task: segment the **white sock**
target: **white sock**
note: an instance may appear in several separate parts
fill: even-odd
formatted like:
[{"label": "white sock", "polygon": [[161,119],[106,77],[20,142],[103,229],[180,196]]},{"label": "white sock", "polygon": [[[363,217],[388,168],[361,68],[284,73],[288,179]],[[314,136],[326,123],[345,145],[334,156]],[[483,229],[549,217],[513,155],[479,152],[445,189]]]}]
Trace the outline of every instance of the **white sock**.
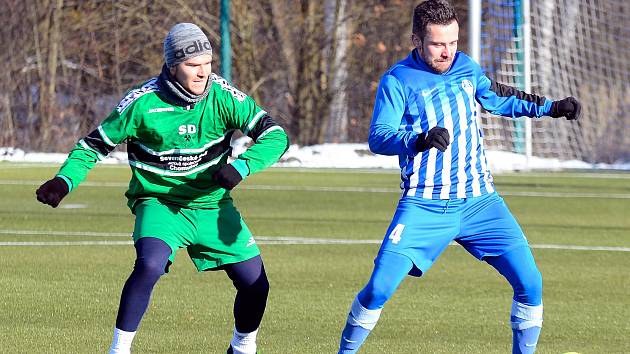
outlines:
[{"label": "white sock", "polygon": [[114,331],[113,340],[108,354],[130,354],[131,345],[136,332],[129,332],[125,331],[115,328]]},{"label": "white sock", "polygon": [[353,301],[348,319],[348,324],[361,327],[369,331],[373,330],[380,317],[381,311],[382,313],[382,308],[376,309],[371,310],[364,307],[360,302],[357,295]]},{"label": "white sock", "polygon": [[256,344],[256,337],[258,329],[252,332],[248,333],[241,333],[234,329],[234,333],[233,338],[230,343],[232,347],[234,354],[255,354],[257,349]]}]

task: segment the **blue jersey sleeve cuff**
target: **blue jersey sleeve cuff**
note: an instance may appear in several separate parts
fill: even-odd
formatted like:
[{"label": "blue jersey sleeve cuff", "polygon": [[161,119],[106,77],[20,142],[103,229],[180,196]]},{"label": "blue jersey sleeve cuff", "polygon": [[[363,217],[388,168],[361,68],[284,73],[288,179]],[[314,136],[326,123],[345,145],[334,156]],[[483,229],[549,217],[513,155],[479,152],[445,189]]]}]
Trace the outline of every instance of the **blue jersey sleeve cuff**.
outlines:
[{"label": "blue jersey sleeve cuff", "polygon": [[553,101],[550,99],[546,98],[545,100],[544,107],[545,114],[543,115],[549,116],[551,112],[551,108]]},{"label": "blue jersey sleeve cuff", "polygon": [[420,135],[421,134],[417,134],[412,137],[412,138],[408,140],[407,147],[408,151],[413,152],[413,154],[408,154],[414,156],[418,154],[419,152],[417,149],[417,140],[419,139]]},{"label": "blue jersey sleeve cuff", "polygon": [[241,159],[237,159],[230,163],[239,173],[244,180],[248,175],[249,175],[250,171],[246,161]]}]

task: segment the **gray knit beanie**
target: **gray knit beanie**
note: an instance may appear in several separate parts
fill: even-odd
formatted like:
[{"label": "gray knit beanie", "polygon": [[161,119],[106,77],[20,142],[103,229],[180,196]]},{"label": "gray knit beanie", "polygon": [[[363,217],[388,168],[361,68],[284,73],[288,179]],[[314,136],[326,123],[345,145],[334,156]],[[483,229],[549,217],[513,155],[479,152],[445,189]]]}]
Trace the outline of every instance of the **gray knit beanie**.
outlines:
[{"label": "gray knit beanie", "polygon": [[205,54],[212,54],[212,48],[208,39],[201,29],[197,25],[190,23],[179,23],[171,28],[164,41],[164,58],[167,67],[172,67],[194,57]]}]

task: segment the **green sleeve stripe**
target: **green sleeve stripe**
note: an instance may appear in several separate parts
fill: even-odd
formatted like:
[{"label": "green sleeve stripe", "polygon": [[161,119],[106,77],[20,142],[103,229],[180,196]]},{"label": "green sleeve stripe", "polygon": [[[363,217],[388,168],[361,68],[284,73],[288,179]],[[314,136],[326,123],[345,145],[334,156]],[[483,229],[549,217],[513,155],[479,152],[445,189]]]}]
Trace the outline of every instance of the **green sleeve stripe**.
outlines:
[{"label": "green sleeve stripe", "polygon": [[257,140],[259,140],[266,135],[271,132],[276,130],[280,130],[284,132],[284,130],[282,127],[275,125],[277,126],[272,126],[263,132],[258,136]]},{"label": "green sleeve stripe", "polygon": [[100,124],[97,128],[99,132],[102,137],[104,142],[112,147],[116,147],[116,144],[115,144],[109,139],[101,125]]},{"label": "green sleeve stripe", "polygon": [[97,156],[98,160],[102,160],[106,157],[100,153],[89,146],[84,140],[85,139],[81,139],[79,142],[80,145],[84,148],[90,151],[95,153]]},{"label": "green sleeve stripe", "polygon": [[67,184],[69,188],[69,191],[72,191],[73,187],[73,185],[70,179],[65,176],[61,175],[57,175],[57,177],[59,177],[64,180]]},{"label": "green sleeve stripe", "polygon": [[261,110],[256,114],[247,126],[244,132],[242,132],[246,135],[255,125],[263,115],[267,114],[267,112],[263,110]]}]

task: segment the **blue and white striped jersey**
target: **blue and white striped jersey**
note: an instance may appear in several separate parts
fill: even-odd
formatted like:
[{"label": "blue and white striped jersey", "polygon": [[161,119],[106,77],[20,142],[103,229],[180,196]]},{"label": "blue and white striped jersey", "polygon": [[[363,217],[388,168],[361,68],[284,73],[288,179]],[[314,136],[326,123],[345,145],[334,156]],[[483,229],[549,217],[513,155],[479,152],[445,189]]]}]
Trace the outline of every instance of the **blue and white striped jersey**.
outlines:
[{"label": "blue and white striped jersey", "polygon": [[[552,101],[547,98],[525,93],[512,87],[500,84],[488,78],[477,63],[462,52],[456,52],[451,68],[443,74],[436,73],[426,64],[414,49],[409,56],[391,67],[382,77],[377,92],[368,141],[370,148],[374,153],[386,155],[398,155],[401,169],[403,196],[413,196],[431,199],[457,199],[483,195],[494,191],[493,180],[488,167],[483,146],[483,135],[477,119],[477,103],[491,113],[511,117],[529,116],[538,117],[549,114]],[[437,126],[448,129],[451,139],[447,150],[443,153],[434,148],[419,153],[414,146],[419,135]]]}]

